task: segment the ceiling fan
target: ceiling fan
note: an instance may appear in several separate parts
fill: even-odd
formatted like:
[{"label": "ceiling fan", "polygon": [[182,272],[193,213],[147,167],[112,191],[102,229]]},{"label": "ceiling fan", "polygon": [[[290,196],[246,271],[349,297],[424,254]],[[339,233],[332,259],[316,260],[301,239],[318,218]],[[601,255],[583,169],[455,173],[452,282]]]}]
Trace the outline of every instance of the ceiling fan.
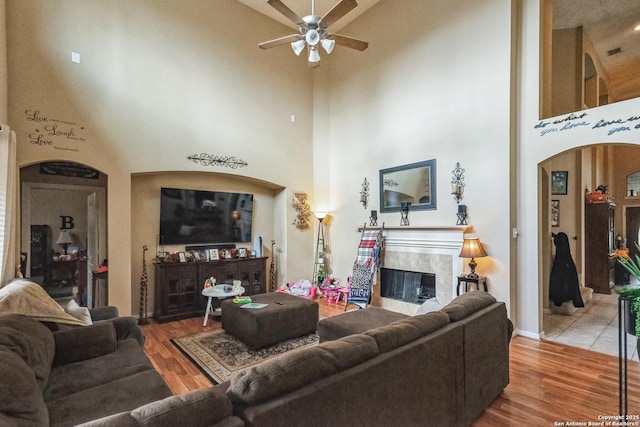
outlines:
[{"label": "ceiling fan", "polygon": [[315,15],[315,0],[312,0],[312,11],[310,15],[301,18],[280,0],[268,0],[267,3],[287,18],[299,26],[300,34],[294,34],[258,44],[261,49],[268,49],[290,43],[295,54],[299,55],[307,45],[309,53],[308,62],[309,69],[319,66],[320,57],[317,45],[321,45],[328,54],[332,52],[336,44],[358,50],[363,51],[369,46],[367,42],[343,35],[327,33],[328,27],[340,19],[357,6],[356,0],[342,0],[338,3],[322,17]]}]

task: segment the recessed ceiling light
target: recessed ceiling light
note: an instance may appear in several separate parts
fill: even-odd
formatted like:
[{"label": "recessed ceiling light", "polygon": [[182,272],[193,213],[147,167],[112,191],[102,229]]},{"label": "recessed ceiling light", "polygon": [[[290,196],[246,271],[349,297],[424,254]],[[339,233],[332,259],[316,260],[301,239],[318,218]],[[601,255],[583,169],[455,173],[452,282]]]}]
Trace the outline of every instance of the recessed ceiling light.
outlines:
[{"label": "recessed ceiling light", "polygon": [[636,25],[638,26],[635,26],[633,30],[636,31],[640,31],[640,24]]}]

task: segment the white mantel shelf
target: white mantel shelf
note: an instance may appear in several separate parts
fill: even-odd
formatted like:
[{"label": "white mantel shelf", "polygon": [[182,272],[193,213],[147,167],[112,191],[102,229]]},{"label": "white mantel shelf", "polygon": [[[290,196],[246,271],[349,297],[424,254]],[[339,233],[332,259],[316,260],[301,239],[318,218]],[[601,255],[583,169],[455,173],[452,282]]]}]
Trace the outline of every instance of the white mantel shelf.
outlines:
[{"label": "white mantel shelf", "polygon": [[[465,232],[470,230],[473,228],[471,225],[457,226],[448,226],[418,226],[414,227],[408,226],[394,226],[390,227],[384,226],[385,231],[407,231],[411,232],[418,231],[444,231],[448,230]],[[366,230],[379,230],[384,229],[378,225],[374,227],[366,227]],[[364,228],[361,226],[357,228],[357,232],[362,232]]]}]

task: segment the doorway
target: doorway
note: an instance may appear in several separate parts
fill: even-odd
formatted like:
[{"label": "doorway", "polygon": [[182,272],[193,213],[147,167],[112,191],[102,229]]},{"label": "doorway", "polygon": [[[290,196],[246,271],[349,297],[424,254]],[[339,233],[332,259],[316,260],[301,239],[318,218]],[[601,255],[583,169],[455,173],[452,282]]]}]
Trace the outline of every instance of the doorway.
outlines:
[{"label": "doorway", "polygon": [[62,305],[74,298],[79,305],[94,307],[94,299],[92,283],[92,272],[96,271],[101,261],[107,257],[107,240],[106,205],[107,177],[99,172],[80,164],[74,163],[49,162],[25,167],[20,170],[21,192],[21,228],[20,249],[24,276],[43,286],[48,293]]},{"label": "doorway", "polygon": [[[617,295],[612,292],[593,293],[591,301],[585,300],[585,306],[568,315],[550,314],[548,291],[549,273],[554,257],[553,245],[550,236],[552,232],[566,231],[571,243],[571,253],[576,265],[580,285],[593,288],[593,277],[588,277],[585,266],[595,255],[586,253],[586,239],[593,237],[594,231],[585,221],[586,209],[585,192],[593,192],[600,185],[608,186],[609,197],[613,202],[613,233],[603,233],[604,249],[596,255],[604,260],[605,265],[616,266],[608,240],[618,235],[626,237],[629,250],[638,239],[640,227],[640,197],[627,191],[627,176],[638,171],[639,146],[628,144],[598,144],[573,149],[550,158],[540,164],[540,187],[543,212],[548,212],[547,219],[541,217],[539,243],[543,255],[540,260],[542,274],[541,278],[543,318],[542,328],[545,339],[608,354],[613,349],[617,355],[617,348],[609,343],[617,341]],[[553,171],[568,171],[568,194],[551,194],[549,179]],[[635,351],[635,337],[628,336],[629,348],[628,354],[638,361],[638,355]],[[609,274],[605,274],[604,282],[598,282],[606,292]],[[551,214],[554,206],[559,210],[553,219]]]}]

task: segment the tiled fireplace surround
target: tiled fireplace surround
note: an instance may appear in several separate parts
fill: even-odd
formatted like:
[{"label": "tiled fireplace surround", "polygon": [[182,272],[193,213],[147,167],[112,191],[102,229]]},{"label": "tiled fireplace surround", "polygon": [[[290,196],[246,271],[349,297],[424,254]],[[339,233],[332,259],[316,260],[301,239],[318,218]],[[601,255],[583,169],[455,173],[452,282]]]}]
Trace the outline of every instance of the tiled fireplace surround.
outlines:
[{"label": "tiled fireplace surround", "polygon": [[[464,235],[471,228],[464,226],[450,227],[412,227],[384,228],[384,250],[382,254],[382,267],[401,270],[425,273],[431,273],[436,275],[436,297],[441,304],[446,304],[456,295],[457,278],[463,271],[463,265],[464,259],[459,258]],[[418,305],[380,297],[380,273],[376,275],[372,293],[372,305],[411,315],[415,313]]]}]

